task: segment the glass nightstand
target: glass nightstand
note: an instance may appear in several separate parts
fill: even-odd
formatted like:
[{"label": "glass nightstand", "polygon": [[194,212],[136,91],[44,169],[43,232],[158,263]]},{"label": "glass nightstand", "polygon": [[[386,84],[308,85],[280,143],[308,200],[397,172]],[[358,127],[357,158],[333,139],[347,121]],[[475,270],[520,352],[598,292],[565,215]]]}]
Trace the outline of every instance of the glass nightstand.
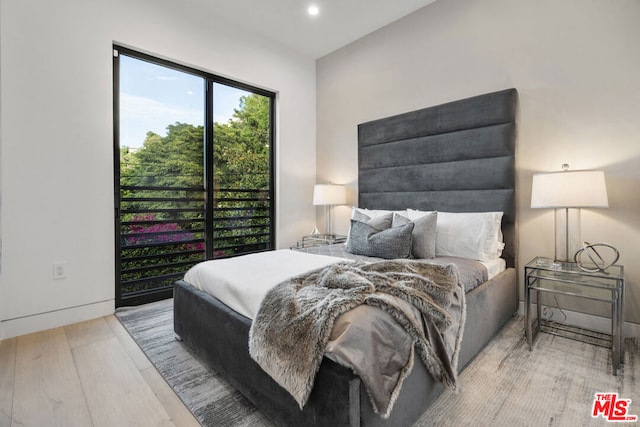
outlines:
[{"label": "glass nightstand", "polygon": [[296,245],[291,247],[291,249],[297,249],[313,247],[323,245],[327,245],[339,243],[344,243],[346,240],[346,236],[342,235],[329,234],[314,234],[312,235],[303,236],[301,240],[297,241]]},{"label": "glass nightstand", "polygon": [[545,293],[566,295],[598,301],[611,304],[611,342],[613,374],[616,375],[619,368],[623,362],[624,352],[623,324],[624,318],[624,270],[622,265],[613,265],[604,271],[592,272],[586,272],[582,270],[574,263],[554,261],[548,258],[537,257],[525,265],[525,330],[530,351],[541,329],[541,303],[537,303],[537,318],[532,320],[531,305],[531,293],[536,292],[536,301],[540,301],[540,293]]}]

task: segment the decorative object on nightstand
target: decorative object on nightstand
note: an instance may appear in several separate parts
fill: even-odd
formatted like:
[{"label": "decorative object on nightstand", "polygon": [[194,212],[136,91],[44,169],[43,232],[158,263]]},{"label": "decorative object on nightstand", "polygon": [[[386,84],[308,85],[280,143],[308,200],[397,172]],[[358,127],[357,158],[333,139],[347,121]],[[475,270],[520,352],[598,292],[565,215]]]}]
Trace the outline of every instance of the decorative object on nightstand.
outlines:
[{"label": "decorative object on nightstand", "polygon": [[333,236],[332,225],[332,205],[346,204],[346,189],[343,185],[327,184],[317,184],[314,186],[313,201],[313,205],[324,205],[325,223],[325,235],[329,236]]},{"label": "decorative object on nightstand", "polygon": [[[620,265],[610,265],[605,270],[591,271],[585,271],[579,268],[577,263],[555,261],[548,258],[537,257],[525,265],[525,332],[530,350],[533,350],[533,346],[539,332],[554,332],[541,329],[546,326],[542,318],[541,299],[539,294],[544,293],[555,295],[567,295],[611,304],[611,328],[610,341],[607,335],[607,341],[612,351],[612,362],[613,374],[617,376],[617,371],[624,360],[624,340],[623,333],[624,311],[624,268]],[[536,293],[537,317],[532,319],[531,300],[532,292]],[[582,337],[600,339],[595,332],[580,329]],[[568,325],[556,324],[561,328]]]},{"label": "decorative object on nightstand", "polygon": [[[563,172],[542,173],[533,175],[532,185],[531,208],[556,208],[554,225],[555,231],[555,261],[573,262],[572,254],[583,245],[580,236],[580,208],[608,208],[608,200],[604,172],[600,171],[587,170],[569,171],[569,164],[562,164]],[[564,221],[558,219],[562,209],[564,209]],[[559,222],[564,226],[564,230],[559,226]]]},{"label": "decorative object on nightstand", "polygon": [[[620,255],[618,250],[610,244],[604,243],[599,243],[591,244],[585,241],[583,247],[576,252],[574,256],[574,260],[580,269],[587,272],[593,272],[604,271],[613,265],[618,261]],[[607,248],[611,255],[608,260],[604,259],[595,247]],[[583,256],[587,256],[590,262],[586,263]]]}]

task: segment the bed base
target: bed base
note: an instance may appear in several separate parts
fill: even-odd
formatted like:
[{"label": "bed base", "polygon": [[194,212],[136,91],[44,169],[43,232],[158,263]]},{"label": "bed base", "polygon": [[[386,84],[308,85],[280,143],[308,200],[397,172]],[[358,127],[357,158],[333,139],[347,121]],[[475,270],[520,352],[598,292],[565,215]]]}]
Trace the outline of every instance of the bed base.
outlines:
[{"label": "bed base", "polygon": [[[316,378],[314,388],[305,407],[301,410],[291,396],[265,373],[248,355],[248,337],[251,321],[228,307],[215,298],[182,281],[177,281],[174,287],[174,331],[198,357],[220,374],[277,425],[358,426],[376,426],[411,425],[444,390],[444,386],[434,380],[419,361],[415,363],[412,372],[405,381],[389,419],[384,419],[374,413],[366,392],[358,377],[350,370],[324,357]],[[502,273],[467,294],[467,319],[459,357],[459,371],[469,363],[517,311],[518,305],[515,269],[509,268]]]}]

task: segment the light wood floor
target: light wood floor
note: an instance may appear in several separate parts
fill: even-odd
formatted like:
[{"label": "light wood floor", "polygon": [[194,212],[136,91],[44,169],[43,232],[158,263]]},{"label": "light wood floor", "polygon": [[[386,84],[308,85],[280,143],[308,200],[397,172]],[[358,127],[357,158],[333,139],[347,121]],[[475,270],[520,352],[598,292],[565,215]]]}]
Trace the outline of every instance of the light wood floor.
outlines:
[{"label": "light wood floor", "polygon": [[0,427],[35,426],[172,426],[201,426],[161,376],[114,316],[102,318],[1,341],[0,346]]}]

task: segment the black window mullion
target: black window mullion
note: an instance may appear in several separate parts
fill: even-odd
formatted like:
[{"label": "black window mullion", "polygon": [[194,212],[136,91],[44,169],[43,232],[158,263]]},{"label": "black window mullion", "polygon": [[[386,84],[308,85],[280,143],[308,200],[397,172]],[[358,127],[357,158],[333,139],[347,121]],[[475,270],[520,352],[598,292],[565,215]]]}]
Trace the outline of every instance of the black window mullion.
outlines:
[{"label": "black window mullion", "polygon": [[272,249],[276,247],[276,235],[275,228],[276,220],[275,207],[276,203],[275,196],[275,131],[275,98],[274,94],[269,94],[270,104],[270,110],[269,155],[269,172],[270,176],[269,181],[269,195],[270,201],[269,205],[270,221],[270,240]]},{"label": "black window mullion", "polygon": [[213,105],[213,80],[209,78],[205,80],[206,88],[205,113],[205,128],[204,132],[205,138],[204,156],[205,184],[205,227],[206,231],[205,236],[205,253],[206,259],[213,259],[215,241],[213,237],[214,219],[214,159],[213,155],[214,151],[213,146],[214,142]]}]

